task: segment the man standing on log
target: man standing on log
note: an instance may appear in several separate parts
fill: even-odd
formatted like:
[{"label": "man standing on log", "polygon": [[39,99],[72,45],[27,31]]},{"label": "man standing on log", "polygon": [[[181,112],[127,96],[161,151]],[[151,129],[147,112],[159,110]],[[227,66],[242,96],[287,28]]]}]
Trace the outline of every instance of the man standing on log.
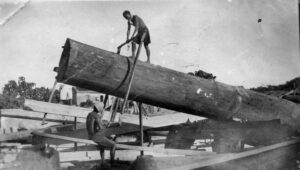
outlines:
[{"label": "man standing on log", "polygon": [[[150,50],[148,45],[152,42],[151,41],[149,31],[147,27],[143,21],[139,16],[135,15],[131,15],[131,13],[127,10],[126,9],[123,13],[124,18],[128,21],[127,38],[126,42],[118,47],[118,51],[120,51],[120,48],[124,45],[130,42],[132,42],[132,57],[136,56],[135,55],[136,48],[136,44],[139,44],[144,43],[145,51],[146,49],[147,58],[147,62],[150,63]],[[135,29],[131,37],[132,38],[129,38],[130,34],[131,26],[132,24],[135,28]]]}]

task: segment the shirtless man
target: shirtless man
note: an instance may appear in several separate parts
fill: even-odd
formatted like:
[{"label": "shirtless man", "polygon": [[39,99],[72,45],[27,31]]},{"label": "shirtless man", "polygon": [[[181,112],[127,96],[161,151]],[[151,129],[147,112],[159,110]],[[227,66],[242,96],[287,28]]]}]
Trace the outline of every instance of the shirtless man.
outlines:
[{"label": "shirtless man", "polygon": [[116,145],[115,142],[107,138],[110,136],[110,133],[106,131],[108,122],[102,120],[104,112],[104,107],[103,103],[99,102],[95,102],[93,109],[93,111],[88,114],[86,121],[86,127],[88,134],[88,139],[92,140],[98,144],[98,149],[100,150],[101,164],[100,166],[105,166],[105,161],[104,163],[105,158],[104,154],[105,152],[105,148],[109,148],[110,149],[111,163],[111,165],[114,161]]},{"label": "shirtless man", "polygon": [[[149,31],[147,27],[143,21],[139,16],[135,15],[131,15],[131,13],[127,10],[126,9],[123,13],[124,18],[128,21],[127,38],[126,43],[132,42],[132,55],[134,58],[136,49],[136,44],[140,44],[143,43],[146,51],[147,57],[147,62],[150,63],[150,50],[148,45],[152,42],[151,41]],[[130,34],[131,26],[132,24],[135,28],[135,29],[131,37],[132,38],[129,38]],[[118,49],[119,51],[122,46],[119,46]]]}]

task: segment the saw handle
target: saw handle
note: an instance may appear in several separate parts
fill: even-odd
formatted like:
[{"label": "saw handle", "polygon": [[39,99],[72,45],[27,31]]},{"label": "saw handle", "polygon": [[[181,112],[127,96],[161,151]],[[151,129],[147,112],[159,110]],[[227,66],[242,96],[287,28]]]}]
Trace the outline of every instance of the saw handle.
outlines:
[{"label": "saw handle", "polygon": [[117,54],[120,54],[121,50],[122,47],[127,44],[132,40],[130,39],[128,40],[117,47]]}]

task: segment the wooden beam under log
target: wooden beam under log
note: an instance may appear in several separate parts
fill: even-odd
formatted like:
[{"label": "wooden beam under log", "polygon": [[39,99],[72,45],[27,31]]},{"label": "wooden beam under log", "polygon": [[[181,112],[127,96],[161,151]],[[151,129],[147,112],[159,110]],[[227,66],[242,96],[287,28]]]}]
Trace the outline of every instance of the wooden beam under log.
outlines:
[{"label": "wooden beam under log", "polygon": [[[294,161],[296,164],[296,160],[291,159],[291,157],[295,158],[297,153],[295,150],[300,141],[300,138],[296,138],[279,143],[263,147],[261,147],[238,153],[233,153],[219,154],[207,156],[199,157],[201,156],[177,157],[141,157],[137,159],[137,162],[143,162],[143,169],[154,169],[153,164],[156,170],[188,170],[193,169],[210,170],[223,169],[221,170],[254,169],[286,169],[286,164]],[[131,168],[135,170],[139,168]],[[285,157],[290,158],[290,160],[285,158]],[[273,161],[269,160],[273,158]]]},{"label": "wooden beam under log", "polygon": [[[300,123],[300,106],[286,100],[266,95],[242,88],[228,85],[215,81],[200,78],[156,65],[151,64],[138,61],[129,99],[144,103],[191,114],[220,120],[224,119],[239,118],[246,121],[256,121],[280,119],[281,123],[288,125],[294,129],[299,129]],[[129,72],[133,65],[133,59],[94,47],[69,39],[67,39],[59,64],[57,80],[60,82],[104,93],[120,97],[124,97],[129,81]]]},{"label": "wooden beam under log", "polygon": [[[215,153],[211,152],[197,151],[193,150],[173,149],[156,148],[150,147],[141,146],[137,146],[122,144],[117,143],[116,146],[116,148],[121,149],[131,150],[142,151],[146,151],[160,153],[168,154],[181,155],[185,155],[189,156],[196,155],[198,156],[205,155],[207,156],[216,155]],[[98,144],[91,140],[76,138],[65,136],[52,134],[35,131],[36,132],[32,132],[33,135],[48,138],[52,138],[58,140],[64,140],[74,142],[82,143],[92,145],[98,145]]]}]

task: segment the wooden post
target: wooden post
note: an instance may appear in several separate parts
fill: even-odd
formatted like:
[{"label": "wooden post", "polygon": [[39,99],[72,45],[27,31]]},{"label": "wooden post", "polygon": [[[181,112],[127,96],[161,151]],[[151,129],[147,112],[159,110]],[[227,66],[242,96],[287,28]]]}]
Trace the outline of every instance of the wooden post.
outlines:
[{"label": "wooden post", "polygon": [[[51,94],[48,101],[50,104],[52,101],[52,99],[54,95],[56,84],[57,86],[57,80],[55,80],[55,81],[52,88]],[[47,113],[44,113],[44,116],[42,120],[42,124],[41,122],[42,125],[47,124],[45,121],[46,119]]]},{"label": "wooden post", "polygon": [[[138,48],[137,53],[135,57],[135,58],[131,72],[129,79],[129,83],[124,99],[121,112],[121,116],[124,112],[125,108],[128,98],[131,88],[133,79],[134,77],[135,69],[139,56],[142,44],[143,43],[140,43]],[[144,34],[143,37],[145,36]]]},{"label": "wooden post", "polygon": [[[2,113],[1,112],[2,110],[0,108],[0,129],[2,125]],[[0,133],[1,133],[1,132],[0,131]]]},{"label": "wooden post", "polygon": [[107,105],[109,97],[109,95],[107,94],[105,94],[105,97],[103,102],[104,106],[103,108],[105,109]]},{"label": "wooden post", "polygon": [[51,103],[54,95],[55,89],[57,83],[56,79],[55,81],[52,88],[51,94],[48,101],[49,102]]},{"label": "wooden post", "polygon": [[76,131],[77,127],[77,117],[75,115],[74,120],[74,128]]},{"label": "wooden post", "polygon": [[[143,146],[143,141],[144,137],[143,130],[143,120],[142,107],[142,103],[139,103],[139,117],[140,131],[140,145]],[[144,151],[141,150],[140,152],[142,157],[144,155]]]},{"label": "wooden post", "polygon": [[[74,130],[78,129],[77,128],[77,118],[75,115],[74,120]],[[77,151],[77,146],[78,146],[77,142],[74,142],[74,150]]]},{"label": "wooden post", "polygon": [[76,142],[74,142],[74,151],[77,151],[78,149],[78,143]]},{"label": "wooden post", "polygon": [[114,122],[116,114],[118,110],[121,100],[120,98],[115,98],[115,101],[113,105],[115,105],[115,109],[114,107],[111,111],[111,117],[110,122]]}]

